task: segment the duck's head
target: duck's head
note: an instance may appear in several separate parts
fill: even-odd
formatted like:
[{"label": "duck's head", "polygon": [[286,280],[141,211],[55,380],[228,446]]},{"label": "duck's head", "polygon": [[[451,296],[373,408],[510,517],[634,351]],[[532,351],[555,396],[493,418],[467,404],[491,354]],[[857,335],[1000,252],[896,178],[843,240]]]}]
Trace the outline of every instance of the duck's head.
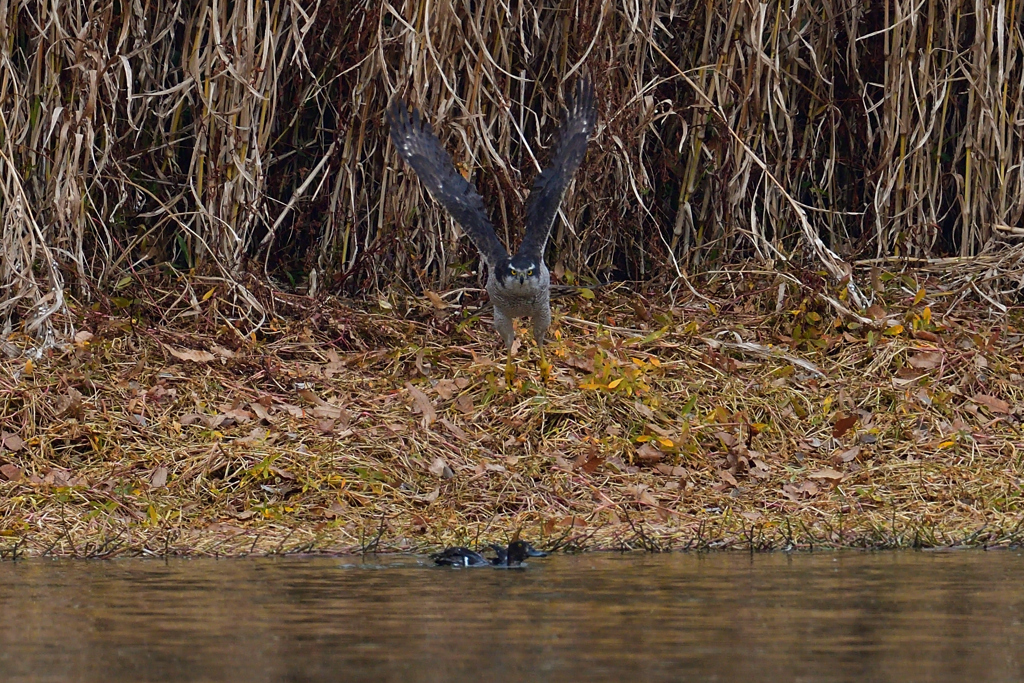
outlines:
[{"label": "duck's head", "polygon": [[521,563],[528,557],[546,557],[548,553],[535,549],[529,542],[518,540],[509,544],[506,553],[507,561],[509,565]]}]

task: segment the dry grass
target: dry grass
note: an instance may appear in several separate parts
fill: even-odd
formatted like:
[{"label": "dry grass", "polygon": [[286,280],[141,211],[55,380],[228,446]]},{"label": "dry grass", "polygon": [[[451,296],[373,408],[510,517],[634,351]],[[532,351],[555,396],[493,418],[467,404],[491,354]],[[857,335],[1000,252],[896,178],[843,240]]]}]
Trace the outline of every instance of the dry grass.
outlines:
[{"label": "dry grass", "polygon": [[263,305],[278,308],[260,336],[243,338],[211,316],[197,328],[154,327],[145,318],[75,307],[77,341],[34,362],[19,358],[0,362],[0,555],[222,554],[404,550],[504,539],[518,532],[544,545],[568,548],[767,548],[1004,545],[1022,541],[1024,318],[1016,306],[1000,314],[928,274],[875,272],[875,329],[835,318],[821,296],[838,296],[811,273],[716,272],[696,284],[705,298],[648,286],[605,288],[594,298],[559,299],[552,339],[553,381],[538,387],[535,348],[520,349],[515,387],[505,388],[499,345],[473,290],[455,290],[427,299],[392,290],[366,311],[334,299],[317,302],[278,294]]},{"label": "dry grass", "polygon": [[[594,76],[600,103],[599,128],[552,239],[552,263],[595,278],[636,280],[703,272],[758,257],[765,266],[814,261],[840,281],[855,258],[972,256],[985,252],[994,234],[1019,241],[1024,203],[1022,4],[845,0],[772,6],[756,2],[518,3],[317,1],[268,4],[99,2],[79,0],[48,5],[14,0],[0,7],[0,333],[24,332],[51,345],[68,336],[65,297],[149,307],[164,325],[181,327],[214,291],[220,320],[262,334],[273,315],[258,292],[273,279],[314,295],[392,288],[449,289],[476,259],[455,226],[398,164],[381,121],[387,102],[400,96],[427,112],[447,145],[482,189],[499,230],[515,239],[522,198],[548,151],[564,88],[586,70]],[[830,304],[849,317],[863,314],[866,282],[856,278],[849,283],[849,301]],[[180,276],[174,289],[155,293],[149,284],[170,274]]]}]

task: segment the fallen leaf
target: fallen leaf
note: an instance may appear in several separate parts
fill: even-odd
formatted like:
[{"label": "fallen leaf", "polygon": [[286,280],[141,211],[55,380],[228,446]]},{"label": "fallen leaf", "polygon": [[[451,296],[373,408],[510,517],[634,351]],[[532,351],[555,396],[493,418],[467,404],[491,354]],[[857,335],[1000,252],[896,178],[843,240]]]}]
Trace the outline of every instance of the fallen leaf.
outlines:
[{"label": "fallen leaf", "polygon": [[833,438],[839,438],[845,434],[857,421],[858,417],[854,415],[839,418],[834,425],[832,433]]},{"label": "fallen leaf", "polygon": [[457,385],[454,381],[447,379],[441,379],[434,387],[434,389],[440,398],[444,400],[450,400],[451,398],[458,389]]},{"label": "fallen leaf", "polygon": [[190,361],[198,363],[206,363],[216,359],[215,355],[206,351],[185,349],[179,350],[167,345],[163,346],[175,357],[181,360]]},{"label": "fallen leaf", "polygon": [[866,311],[869,316],[874,320],[880,320],[886,317],[886,312],[885,308],[878,304],[873,304]]},{"label": "fallen leaf", "polygon": [[1005,414],[1010,414],[1010,407],[1008,403],[996,397],[989,395],[977,394],[971,398],[975,402],[988,408],[994,413]]},{"label": "fallen leaf", "polygon": [[655,463],[661,460],[664,456],[662,452],[648,443],[643,443],[637,450],[637,457],[641,462],[648,463]]},{"label": "fallen leaf", "polygon": [[275,403],[273,407],[279,410],[283,410],[293,417],[299,419],[306,417],[305,411],[301,408],[292,404],[282,403]]},{"label": "fallen leaf", "polygon": [[329,405],[314,392],[310,389],[306,388],[301,388],[297,392],[301,398],[308,402],[318,406],[325,406]]},{"label": "fallen leaf", "polygon": [[18,434],[6,432],[0,432],[0,445],[13,452],[21,450],[24,446],[24,441]]},{"label": "fallen leaf", "polygon": [[340,419],[342,415],[342,409],[338,407],[326,404],[313,408],[312,413],[315,418]]},{"label": "fallen leaf", "polygon": [[441,422],[451,434],[461,441],[468,441],[469,438],[465,431],[460,428],[449,420],[442,418]]},{"label": "fallen leaf", "polygon": [[414,403],[413,410],[422,416],[421,422],[424,428],[429,427],[436,419],[436,411],[428,396],[419,389],[407,382],[406,387],[413,398]]},{"label": "fallen leaf", "polygon": [[807,475],[809,479],[819,479],[827,481],[834,486],[839,484],[845,476],[844,474],[832,469],[824,469]]},{"label": "fallen leaf", "polygon": [[161,488],[165,486],[168,478],[168,469],[164,466],[159,466],[154,471],[150,478],[150,485],[154,488]]},{"label": "fallen leaf", "polygon": [[943,354],[936,352],[922,352],[908,358],[907,361],[910,366],[916,369],[925,370],[933,369],[939,366],[942,362],[943,358]]},{"label": "fallen leaf", "polygon": [[429,472],[435,476],[446,479],[450,479],[454,477],[454,473],[447,464],[441,457],[436,457],[435,459],[429,468]]},{"label": "fallen leaf", "polygon": [[79,417],[82,411],[82,394],[73,387],[69,387],[66,395],[58,399],[57,403],[56,412],[61,416],[72,416]]},{"label": "fallen leaf", "polygon": [[232,443],[237,445],[246,444],[252,444],[261,442],[265,440],[269,431],[259,427],[254,427],[248,435],[235,439]]},{"label": "fallen leaf", "polygon": [[323,510],[323,515],[330,519],[338,518],[347,513],[347,508],[343,505],[336,502],[331,505],[327,508]]},{"label": "fallen leaf", "polygon": [[235,356],[234,352],[221,346],[217,345],[213,345],[211,348],[213,352],[222,357],[229,359]]},{"label": "fallen leaf", "polygon": [[860,446],[855,446],[834,456],[837,461],[845,463],[850,462],[857,458],[861,451]]},{"label": "fallen leaf", "polygon": [[587,452],[581,452],[576,458],[573,464],[573,468],[581,468],[586,473],[591,474],[597,470],[605,461],[599,454],[596,445],[592,444]]},{"label": "fallen leaf", "polygon": [[253,419],[253,415],[247,411],[239,408],[235,408],[224,411],[223,414],[238,423],[244,423]]},{"label": "fallen leaf", "polygon": [[673,466],[666,464],[657,464],[656,469],[663,474],[673,476],[685,477],[688,473],[684,467],[678,466]]},{"label": "fallen leaf", "polygon": [[8,464],[0,465],[0,474],[6,479],[13,482],[19,482],[23,475],[21,468],[9,463]]},{"label": "fallen leaf", "polygon": [[271,423],[271,417],[266,407],[265,407],[259,402],[252,402],[248,405],[260,419]]},{"label": "fallen leaf", "polygon": [[717,473],[721,479],[733,487],[738,487],[738,482],[733,474],[727,470],[721,470]]},{"label": "fallen leaf", "polygon": [[466,393],[456,398],[454,406],[455,405],[456,409],[465,414],[472,414],[474,411],[474,405],[472,397]]}]

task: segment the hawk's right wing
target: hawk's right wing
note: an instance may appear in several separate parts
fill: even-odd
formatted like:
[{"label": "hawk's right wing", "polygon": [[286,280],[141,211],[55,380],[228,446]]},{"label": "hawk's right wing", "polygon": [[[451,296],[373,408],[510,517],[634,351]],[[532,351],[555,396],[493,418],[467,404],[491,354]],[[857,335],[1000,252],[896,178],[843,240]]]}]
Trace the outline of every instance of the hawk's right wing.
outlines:
[{"label": "hawk's right wing", "polygon": [[394,102],[387,115],[391,138],[399,154],[415,171],[421,182],[435,200],[442,204],[468,235],[492,271],[500,264],[509,258],[507,251],[498,238],[487,216],[482,198],[473,186],[455,170],[451,157],[434,134],[429,123],[421,119],[418,111],[414,109],[411,114],[401,100]]}]

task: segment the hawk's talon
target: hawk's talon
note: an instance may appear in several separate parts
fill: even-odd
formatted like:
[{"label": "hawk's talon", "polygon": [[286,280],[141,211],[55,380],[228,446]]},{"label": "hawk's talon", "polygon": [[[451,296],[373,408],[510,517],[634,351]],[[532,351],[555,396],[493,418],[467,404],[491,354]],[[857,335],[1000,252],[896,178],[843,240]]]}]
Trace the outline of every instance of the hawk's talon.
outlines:
[{"label": "hawk's talon", "polygon": [[540,347],[540,357],[539,366],[542,384],[548,382],[550,376],[551,366],[547,361],[542,347]]}]

